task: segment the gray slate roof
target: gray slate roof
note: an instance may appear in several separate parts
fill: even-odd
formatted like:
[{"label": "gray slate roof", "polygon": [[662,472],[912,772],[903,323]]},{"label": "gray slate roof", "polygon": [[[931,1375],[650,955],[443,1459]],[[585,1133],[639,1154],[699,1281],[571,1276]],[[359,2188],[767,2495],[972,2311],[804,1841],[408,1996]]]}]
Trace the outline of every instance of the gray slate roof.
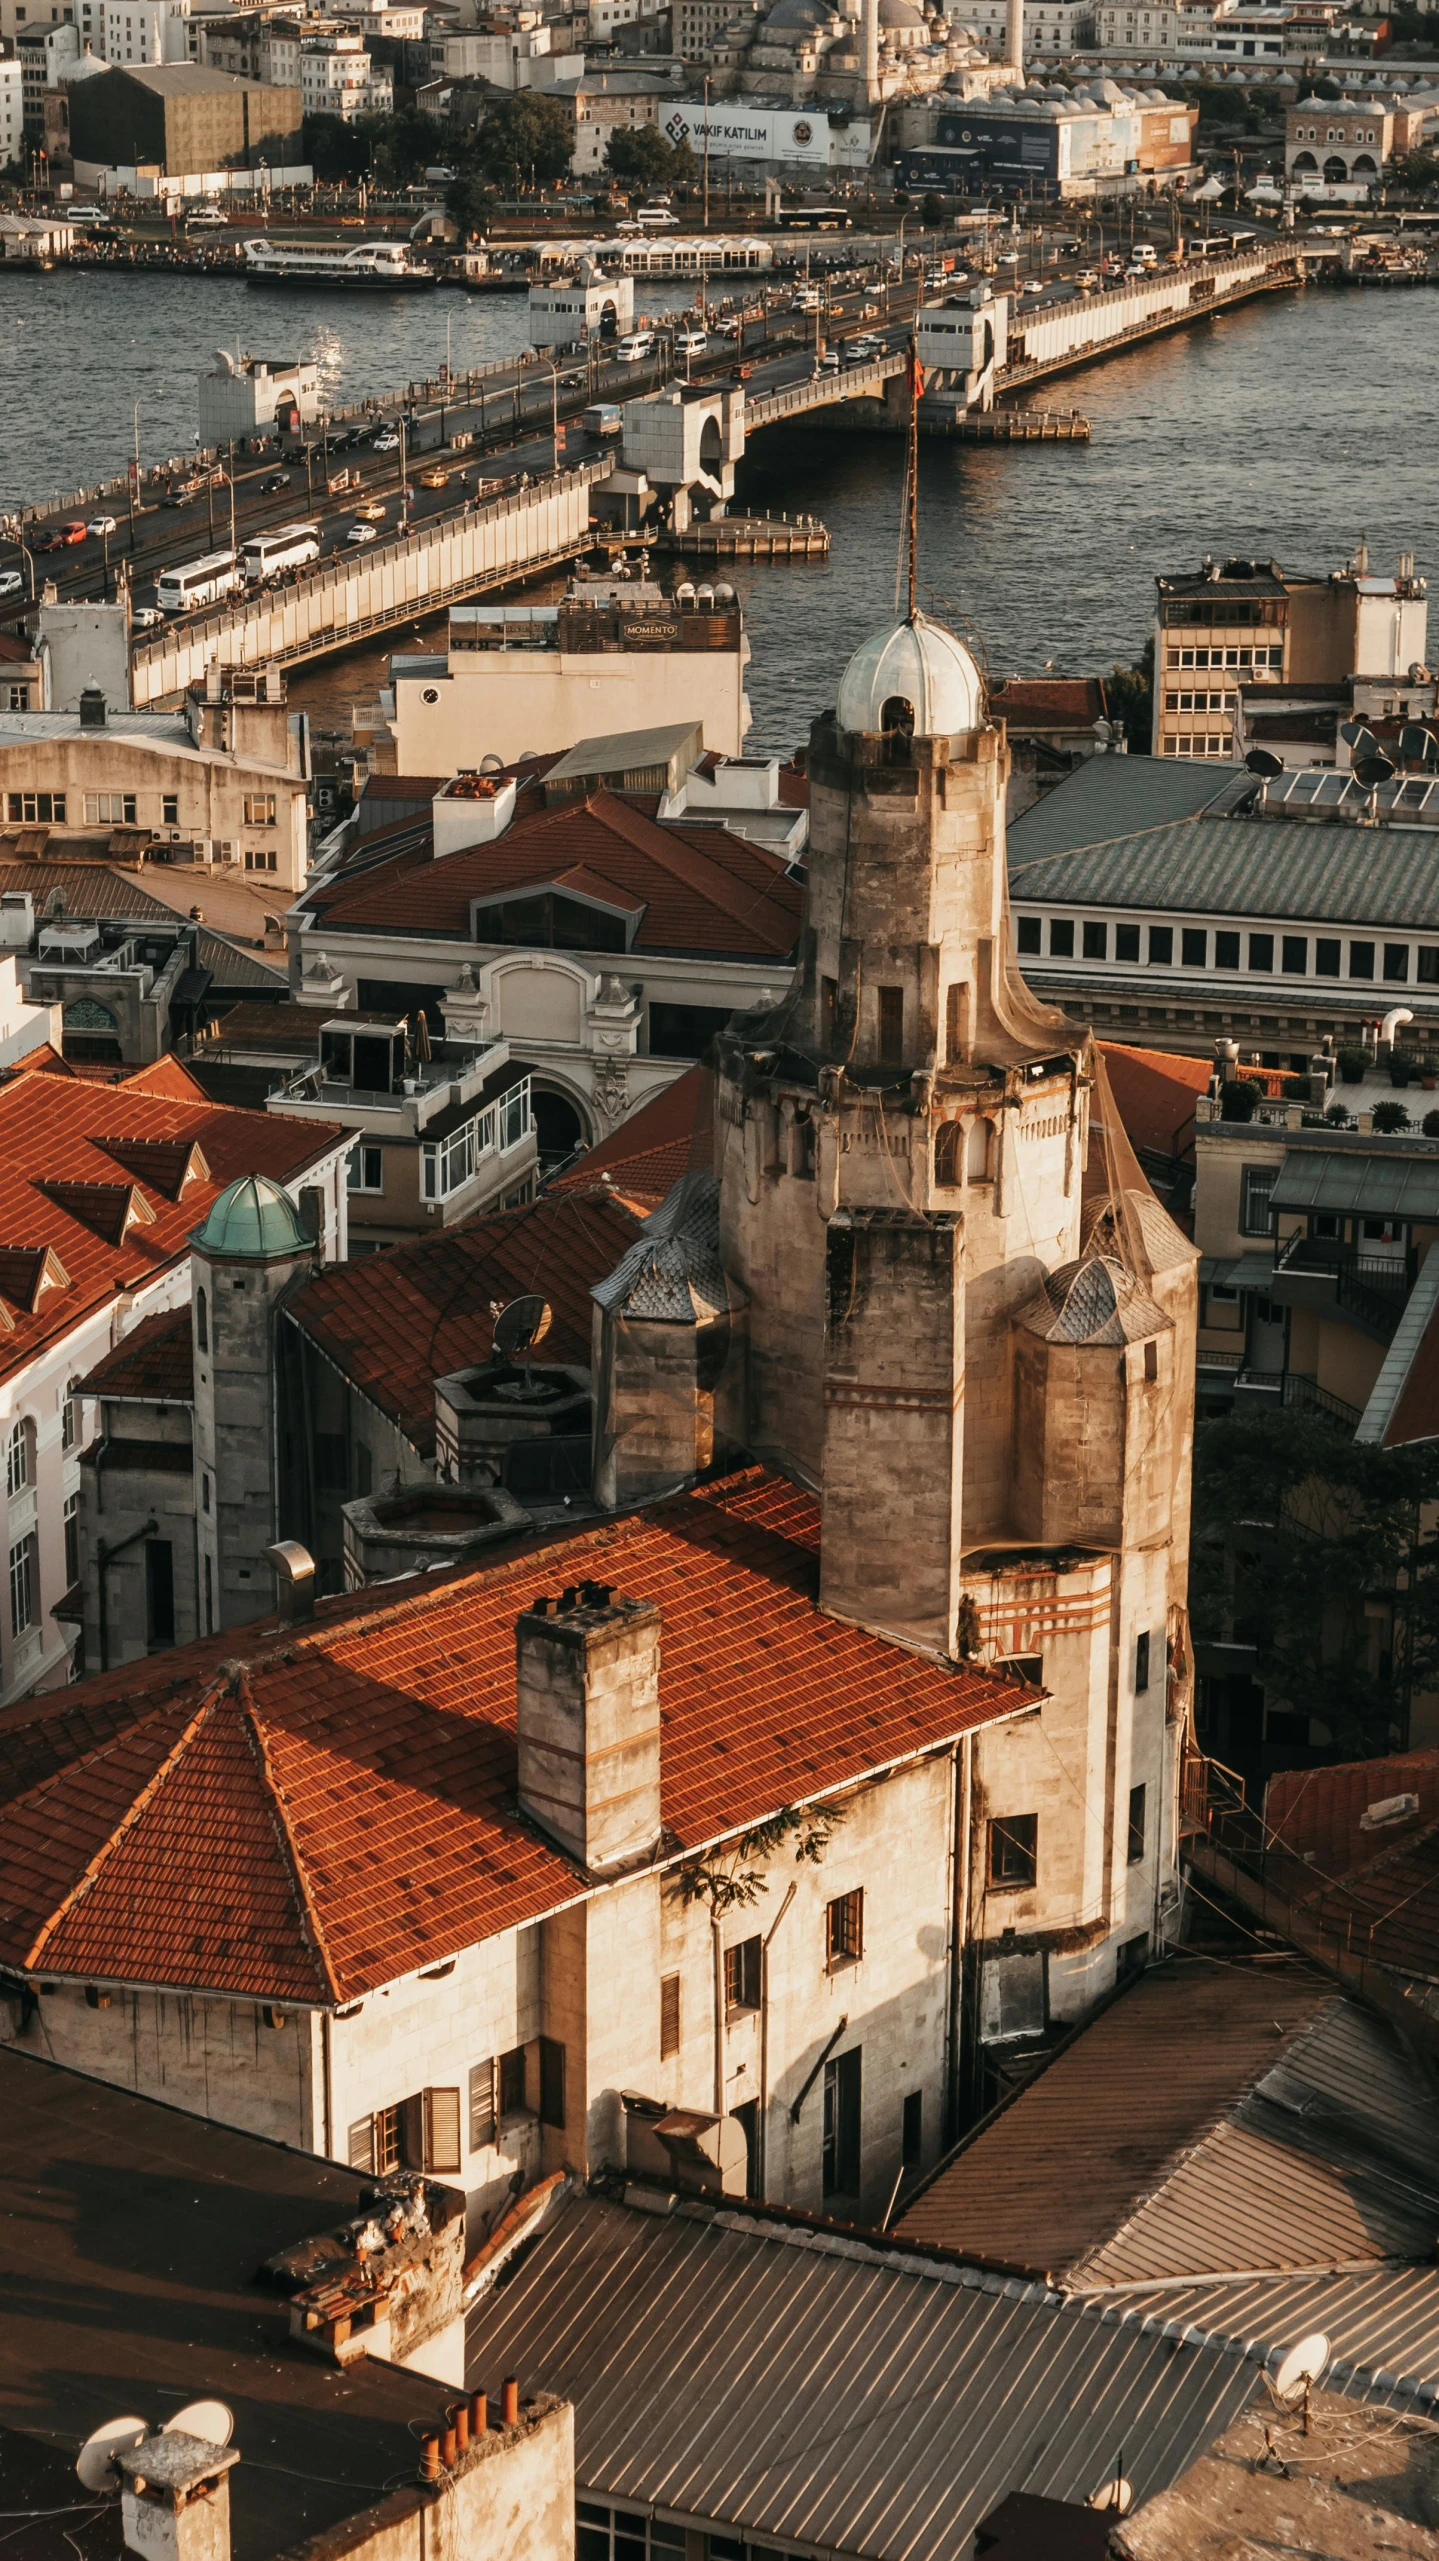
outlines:
[{"label": "gray slate roof", "polygon": [[1118,2446],[1139,2499],[1169,2484],[1249,2400],[1258,2379],[1252,2362],[1201,2346],[1179,2348],[1060,2305],[1042,2290],[904,2256],[855,2238],[769,2226],[757,2215],[681,2204],[666,2213],[578,2195],[470,2315],[467,2370],[477,2380],[509,2373],[575,2400],[577,2492],[712,2525],[748,2538],[880,2561],[968,2561],[974,2527],[1009,2489],[1083,2501],[1110,2475]]},{"label": "gray slate roof", "polygon": [[1015,820],[1008,830],[1011,869],[1045,855],[1116,841],[1146,829],[1191,818],[1226,797],[1242,797],[1256,789],[1255,778],[1235,766],[1149,756],[1107,755],[1087,758],[1063,781]]},{"label": "gray slate roof", "polygon": [[1390,1217],[1411,1221],[1439,1219],[1439,1146],[1430,1141],[1428,1156],[1363,1155],[1349,1151],[1287,1150],[1271,1196],[1273,1208],[1285,1211],[1341,1211],[1347,1214]]},{"label": "gray slate roof", "polygon": [[1165,909],[1198,917],[1308,920],[1377,929],[1439,932],[1439,830],[1387,828],[1378,833],[1343,823],[1261,821],[1210,815],[1065,849],[1029,852],[1017,827],[1010,845],[1009,885],[1012,900],[1139,910]]}]

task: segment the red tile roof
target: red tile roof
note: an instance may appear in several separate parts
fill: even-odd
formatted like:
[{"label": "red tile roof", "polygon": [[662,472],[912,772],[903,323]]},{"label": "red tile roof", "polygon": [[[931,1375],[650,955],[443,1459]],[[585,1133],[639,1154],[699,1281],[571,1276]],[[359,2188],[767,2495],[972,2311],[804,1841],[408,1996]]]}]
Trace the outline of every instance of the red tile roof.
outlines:
[{"label": "red tile roof", "polygon": [[1033,1693],[973,1666],[943,1667],[820,1613],[808,1497],[753,1471],[638,1514],[518,1547],[506,1560],[405,1594],[382,1588],[332,1604],[303,1632],[257,1626],[100,1677],[0,1718],[0,1961],[32,1971],[287,2001],[347,2000],[557,1908],[586,1890],[585,1875],[516,1810],[515,1618],[539,1590],[595,1576],[662,1609],[662,1808],[673,1849],[692,1849],[1029,1705]]},{"label": "red tile roof", "polygon": [[[239,1175],[256,1171],[287,1181],[345,1138],[338,1125],[296,1122],[155,1090],[156,1069],[114,1085],[46,1073],[17,1075],[0,1089],[0,1376],[11,1374],[124,1291],[135,1291],[177,1263],[218,1192]],[[193,1177],[176,1190],[181,1151],[195,1151]]]},{"label": "red tile roof", "polygon": [[1154,1148],[1171,1155],[1193,1155],[1195,1103],[1207,1091],[1214,1068],[1208,1060],[1152,1051],[1106,1041],[1098,1044],[1107,1067],[1111,1089],[1125,1130],[1133,1146]]},{"label": "red tile roof", "polygon": [[193,1399],[193,1346],[191,1316],[189,1306],[143,1319],[79,1384],[80,1395],[185,1403]]},{"label": "red tile roof", "polygon": [[1032,729],[1090,727],[1107,713],[1103,681],[1093,677],[1074,679],[1032,679],[1012,678],[990,689],[989,706],[991,714]]},{"label": "red tile roof", "polygon": [[495,1307],[518,1295],[540,1290],[552,1305],[553,1321],[544,1346],[545,1360],[590,1365],[592,1349],[591,1287],[609,1273],[634,1241],[639,1220],[621,1199],[594,1185],[571,1191],[556,1190],[519,1209],[490,1215],[411,1247],[400,1247],[323,1271],[288,1302],[287,1313],[373,1404],[393,1420],[420,1454],[434,1454],[434,1379],[489,1357]]},{"label": "red tile roof", "polygon": [[713,1075],[704,1064],[696,1064],[639,1108],[621,1127],[589,1151],[555,1184],[555,1190],[589,1189],[599,1182],[646,1214],[659,1205],[677,1180],[690,1170],[714,1171]]},{"label": "red tile roof", "polygon": [[644,907],[633,948],[640,951],[702,952],[728,958],[785,958],[793,951],[799,931],[803,893],[778,856],[710,824],[658,823],[648,808],[601,790],[547,809],[537,787],[523,790],[511,825],[496,842],[434,860],[428,826],[407,826],[402,848],[376,861],[380,836],[362,840],[356,864],[331,882],[321,882],[306,899],[319,931],[388,932],[469,936],[471,903],[554,880],[580,868],[593,877],[587,893],[627,910]]},{"label": "red tile roof", "polygon": [[[1379,1965],[1433,1981],[1439,1977],[1439,1752],[1429,1750],[1309,1771],[1279,1774],[1268,1783],[1265,1817],[1275,1839],[1267,1869],[1278,1891],[1293,1899],[1298,1930],[1311,1930]],[[1415,1812],[1366,1828],[1361,1820],[1368,1808],[1392,1797],[1413,1794],[1419,1801]]]}]

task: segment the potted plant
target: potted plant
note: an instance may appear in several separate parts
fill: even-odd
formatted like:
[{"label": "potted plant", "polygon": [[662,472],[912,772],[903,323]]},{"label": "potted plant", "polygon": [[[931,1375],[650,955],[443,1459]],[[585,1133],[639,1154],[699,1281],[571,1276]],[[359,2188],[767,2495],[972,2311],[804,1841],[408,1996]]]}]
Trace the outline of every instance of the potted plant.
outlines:
[{"label": "potted plant", "polygon": [[1341,1081],[1347,1084],[1356,1085],[1362,1083],[1369,1064],[1368,1054],[1364,1049],[1342,1048],[1337,1053],[1336,1061]]},{"label": "potted plant", "polygon": [[1375,1105],[1372,1117],[1372,1127],[1377,1134],[1392,1134],[1408,1129],[1412,1126],[1406,1107],[1396,1101],[1385,1101]]}]

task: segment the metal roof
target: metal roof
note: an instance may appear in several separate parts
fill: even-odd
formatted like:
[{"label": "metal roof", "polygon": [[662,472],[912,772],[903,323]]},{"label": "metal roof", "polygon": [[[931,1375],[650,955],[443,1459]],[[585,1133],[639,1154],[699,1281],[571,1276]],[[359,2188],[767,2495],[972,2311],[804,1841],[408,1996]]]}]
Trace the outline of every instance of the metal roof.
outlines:
[{"label": "metal roof", "polygon": [[1434,829],[1388,827],[1379,835],[1344,822],[1259,820],[1211,815],[1059,848],[1032,847],[1019,824],[1010,840],[1009,887],[1015,901],[1176,912],[1200,917],[1304,920],[1386,930],[1439,932],[1439,836]]},{"label": "metal roof", "polygon": [[1252,2363],[1200,2345],[1182,2349],[1059,2303],[1042,2289],[905,2257],[859,2239],[766,2224],[762,2213],[667,2201],[651,2190],[652,2212],[584,2195],[565,2202],[551,2226],[470,2314],[468,2372],[480,2384],[508,2371],[575,2401],[577,2492],[802,2550],[874,2556],[874,2561],[966,2561],[975,2524],[1012,2488],[1068,2500],[1086,2499],[1111,2471],[1118,2446],[1139,2498],[1171,2483],[1251,2396],[1256,2380]]},{"label": "metal roof", "polygon": [[1270,1197],[1272,1209],[1283,1211],[1326,1211],[1418,1221],[1439,1220],[1439,1143],[1430,1142],[1428,1155],[1393,1156],[1310,1150],[1287,1151]]},{"label": "metal roof", "polygon": [[1325,2379],[1330,2386],[1362,2399],[1439,2402],[1439,2269],[1429,2266],[1258,2279],[1151,2290],[1107,2307],[1102,2317],[1158,2335],[1225,2346],[1262,2361],[1276,2347],[1286,2347],[1317,2330],[1329,2338],[1333,2360]]},{"label": "metal roof", "polygon": [[1141,829],[1191,819],[1237,787],[1253,792],[1256,780],[1243,769],[1149,756],[1108,755],[1085,758],[1072,773],[1017,818],[1008,830],[1011,871],[1039,857],[1123,838]]}]

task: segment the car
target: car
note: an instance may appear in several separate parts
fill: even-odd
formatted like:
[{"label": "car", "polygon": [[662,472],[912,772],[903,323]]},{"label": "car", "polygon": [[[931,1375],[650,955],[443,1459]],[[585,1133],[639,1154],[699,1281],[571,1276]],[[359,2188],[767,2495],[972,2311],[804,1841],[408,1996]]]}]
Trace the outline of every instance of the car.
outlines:
[{"label": "car", "polygon": [[878,303],[872,300],[866,300],[860,304],[857,315],[862,320],[872,320],[880,317],[881,307]]},{"label": "car", "polygon": [[290,485],[290,477],[286,472],[278,471],[266,476],[259,484],[261,494],[268,494],[287,489]]},{"label": "car", "polygon": [[176,507],[184,505],[199,494],[204,484],[198,477],[190,477],[176,483],[167,491],[162,501],[165,506]]},{"label": "car", "polygon": [[712,334],[733,341],[741,336],[741,322],[736,318],[731,317],[718,321]]},{"label": "car", "polygon": [[419,485],[423,488],[434,490],[444,489],[448,484],[450,475],[447,469],[438,465],[426,468],[418,474]]},{"label": "car", "polygon": [[824,297],[820,288],[810,285],[802,288],[794,294],[790,307],[794,311],[812,311],[822,308]]},{"label": "car", "polygon": [[855,338],[849,342],[848,353],[851,360],[867,361],[879,355],[882,351],[881,341],[876,337],[866,334]]},{"label": "car", "polygon": [[59,547],[68,547],[82,544],[88,539],[88,530],[86,524],[78,519],[64,523],[59,529]]},{"label": "car", "polygon": [[0,571],[0,599],[11,597],[23,592],[25,583],[23,574],[18,569]]},{"label": "car", "polygon": [[387,513],[387,501],[375,498],[366,500],[356,505],[353,511],[355,521],[372,522],[383,521]]},{"label": "car", "polygon": [[377,530],[373,524],[358,521],[350,525],[347,536],[348,543],[355,545],[372,543],[378,539]]},{"label": "car", "polygon": [[1007,251],[999,253],[996,263],[1001,266],[1010,267],[1016,267],[1020,264],[1019,253],[1015,251]]},{"label": "car", "polygon": [[186,213],[186,228],[205,228],[228,227],[228,218],[216,205],[203,204]]},{"label": "car", "polygon": [[832,375],[841,371],[841,358],[835,351],[831,350],[819,355],[814,368],[816,375]]},{"label": "car", "polygon": [[117,519],[111,514],[101,514],[90,520],[87,527],[88,534],[95,538],[103,538],[117,531]]},{"label": "car", "polygon": [[1077,273],[1073,280],[1081,291],[1092,290],[1100,283],[1099,273],[1093,269],[1086,269]]},{"label": "car", "polygon": [[384,430],[373,438],[372,449],[377,452],[398,451],[401,440],[398,434],[390,430]]},{"label": "car", "polygon": [[165,618],[158,605],[132,606],[130,619],[133,629],[148,629],[160,625]]}]

